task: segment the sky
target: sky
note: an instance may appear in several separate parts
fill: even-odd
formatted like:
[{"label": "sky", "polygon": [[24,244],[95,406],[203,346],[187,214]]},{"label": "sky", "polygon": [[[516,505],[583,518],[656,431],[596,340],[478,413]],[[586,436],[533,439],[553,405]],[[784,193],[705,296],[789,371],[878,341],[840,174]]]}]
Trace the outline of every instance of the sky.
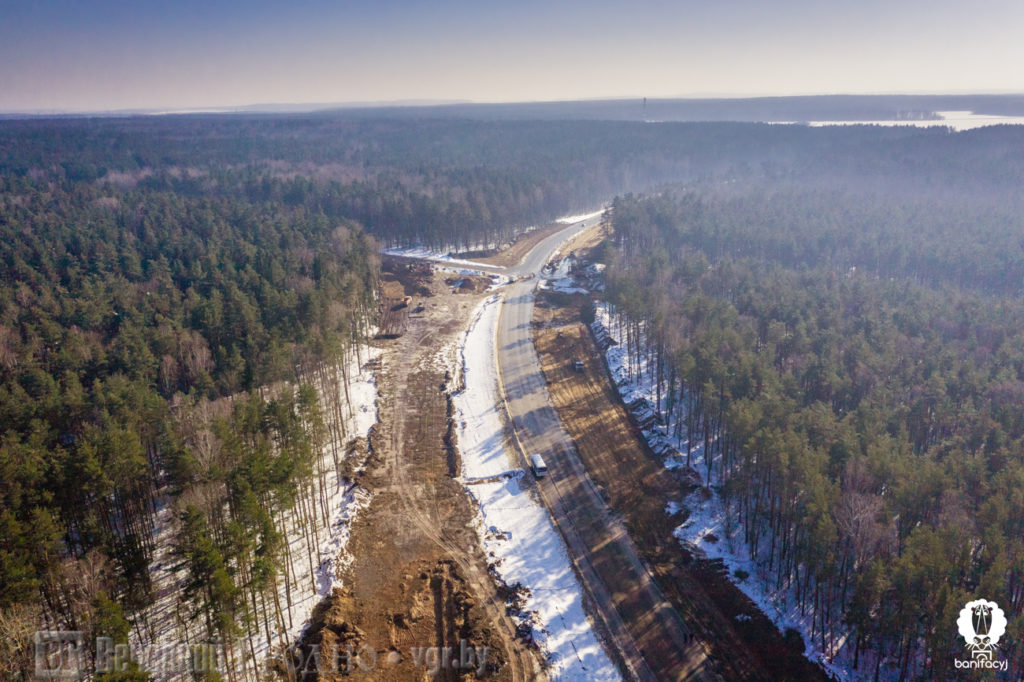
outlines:
[{"label": "sky", "polygon": [[194,109],[276,103],[280,104],[452,100],[491,102],[641,97],[677,97],[860,93],[1024,93],[1024,3],[1020,0],[562,0],[291,0],[0,0],[0,112]]}]

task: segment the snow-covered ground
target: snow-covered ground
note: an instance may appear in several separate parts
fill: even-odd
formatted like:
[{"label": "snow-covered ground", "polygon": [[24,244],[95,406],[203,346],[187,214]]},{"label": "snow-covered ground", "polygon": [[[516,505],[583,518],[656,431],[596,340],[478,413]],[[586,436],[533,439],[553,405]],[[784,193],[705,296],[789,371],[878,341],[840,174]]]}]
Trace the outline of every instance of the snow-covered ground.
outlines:
[{"label": "snow-covered ground", "polygon": [[569,224],[601,216],[604,212],[604,208],[600,209],[600,210],[585,214],[567,216],[557,219],[556,222],[562,224]]},{"label": "snow-covered ground", "polygon": [[462,460],[462,480],[479,507],[478,530],[487,556],[496,562],[499,575],[509,586],[519,583],[531,591],[523,609],[529,613],[535,638],[551,663],[549,674],[552,679],[588,681],[620,679],[619,673],[601,647],[583,609],[581,588],[572,570],[564,545],[544,507],[531,495],[525,485],[527,473],[519,468],[506,449],[495,355],[497,325],[500,303],[498,297],[490,297],[476,310],[473,323],[463,342],[461,357],[464,389],[453,396],[459,448]]},{"label": "snow-covered ground", "polygon": [[[408,247],[396,247],[384,249],[382,253],[389,255],[407,257],[453,265],[480,266],[479,262],[469,260],[453,258],[447,253],[431,250],[422,246],[412,246]],[[504,266],[487,266],[493,269],[504,270]]]},{"label": "snow-covered ground", "polygon": [[545,270],[542,272],[549,272],[540,283],[540,288],[552,290],[563,293],[578,293],[585,294],[589,293],[587,289],[577,286],[570,274],[570,269],[572,262],[570,258],[566,257],[560,260],[556,268],[552,271]]},{"label": "snow-covered ground", "polygon": [[[291,519],[288,537],[295,568],[294,590],[298,586],[298,599],[293,591],[287,638],[290,644],[297,642],[306,626],[316,605],[336,587],[341,585],[338,574],[353,558],[345,553],[351,525],[359,511],[370,503],[370,493],[364,489],[346,482],[334,467],[332,455],[334,444],[328,443],[323,450],[320,465],[329,494],[328,507],[331,511],[326,539],[322,538],[318,558],[313,561],[313,575],[310,575],[309,562],[299,560],[305,557],[306,547],[297,517]],[[346,420],[346,442],[355,438],[367,436],[371,428],[377,421],[377,390],[375,374],[370,370],[352,367],[348,391],[352,412]],[[381,350],[369,346],[363,356],[364,363],[379,358]],[[335,444],[344,452],[346,443]]]},{"label": "snow-covered ground", "polygon": [[[810,638],[813,609],[809,608],[801,615],[792,590],[786,586],[776,590],[774,578],[752,561],[740,525],[728,522],[727,510],[717,492],[706,501],[698,491],[684,499],[682,505],[666,500],[666,513],[674,517],[684,506],[689,513],[687,520],[675,530],[675,536],[690,549],[695,548],[709,558],[721,558],[731,579],[780,629],[793,628],[800,632],[806,646],[805,656],[821,665],[838,680],[856,680],[860,678],[852,668],[852,646],[844,646],[845,638],[837,643],[831,659],[822,651],[820,637]],[[656,402],[655,375],[649,369],[642,353],[639,362],[628,354],[622,341],[623,335],[615,323],[609,304],[603,302],[595,304],[595,331],[603,328],[616,343],[608,348],[605,355],[613,379],[624,402],[628,404],[638,398],[644,398],[653,406]],[[672,433],[675,422],[641,430],[653,449],[666,442],[682,455],[666,457],[664,464],[669,468],[686,466],[686,437],[675,438]],[[703,479],[707,476],[704,442],[691,443],[691,466]],[[715,490],[720,483],[715,466],[710,481],[701,481]],[[741,582],[735,575],[737,569],[750,575]],[[862,664],[861,672],[870,668]]]},{"label": "snow-covered ground", "polygon": [[492,282],[489,291],[509,283],[512,280],[510,276],[471,268],[459,267],[433,266],[436,271],[449,272],[464,276],[478,276],[489,277]]},{"label": "snow-covered ground", "polygon": [[[377,420],[377,389],[374,371],[362,369],[354,359],[349,371],[350,380],[348,389],[351,411],[345,418],[345,442],[327,442],[319,462],[328,499],[329,519],[328,527],[319,529],[318,555],[313,558],[312,571],[306,552],[306,545],[297,515],[278,521],[285,526],[294,569],[290,588],[292,606],[288,609],[282,562],[278,596],[284,613],[285,631],[281,632],[270,615],[272,642],[268,642],[262,628],[235,650],[245,659],[239,662],[238,680],[259,680],[266,655],[283,642],[290,644],[297,642],[317,603],[340,583],[338,575],[351,558],[345,552],[352,523],[359,511],[369,503],[369,493],[363,488],[346,484],[334,467],[333,449],[336,445],[344,453],[346,443],[355,437],[365,437]],[[190,606],[179,604],[186,575],[184,571],[174,571],[173,548],[176,540],[177,524],[171,505],[164,504],[158,511],[155,523],[155,552],[150,568],[158,598],[147,610],[145,620],[149,624],[132,630],[133,655],[138,650],[137,660],[144,665],[150,661],[156,682],[188,679],[186,672],[187,656],[181,657],[181,643],[196,641],[196,624],[185,625]],[[367,347],[360,352],[364,364],[380,355],[380,350]],[[330,389],[344,391],[340,385]]]},{"label": "snow-covered ground", "polygon": [[[383,249],[382,254],[413,258],[453,265],[480,266],[480,262],[453,257],[451,253],[460,251],[454,247],[446,250],[432,249],[419,245],[400,247],[391,247]],[[566,225],[601,216],[604,212],[605,208],[586,214],[566,216],[556,219],[554,223]],[[507,248],[511,243],[486,242],[462,249],[465,252]],[[515,234],[517,239],[538,229],[538,226],[530,226]],[[501,270],[506,269],[502,266],[487,266],[492,269]]]}]

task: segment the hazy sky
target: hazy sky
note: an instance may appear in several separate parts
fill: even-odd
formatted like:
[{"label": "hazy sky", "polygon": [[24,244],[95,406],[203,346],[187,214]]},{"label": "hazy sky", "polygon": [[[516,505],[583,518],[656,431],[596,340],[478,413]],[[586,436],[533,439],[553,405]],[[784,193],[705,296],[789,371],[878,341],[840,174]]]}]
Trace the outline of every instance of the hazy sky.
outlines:
[{"label": "hazy sky", "polygon": [[429,0],[291,0],[0,0],[0,111],[205,107],[253,104],[432,99],[499,101],[627,97],[893,92],[1024,92],[1024,0],[629,0]]}]

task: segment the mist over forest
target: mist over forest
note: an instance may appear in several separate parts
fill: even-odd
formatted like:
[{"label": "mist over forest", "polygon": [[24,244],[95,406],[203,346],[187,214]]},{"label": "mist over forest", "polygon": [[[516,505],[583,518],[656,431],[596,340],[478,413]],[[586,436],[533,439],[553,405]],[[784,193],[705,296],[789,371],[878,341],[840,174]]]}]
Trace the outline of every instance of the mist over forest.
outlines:
[{"label": "mist over forest", "polygon": [[[179,504],[184,526],[177,557],[188,572],[190,616],[225,638],[252,626],[279,578],[283,529],[274,521],[308,489],[331,415],[348,407],[324,402],[311,387],[332,367],[350,365],[377,324],[381,247],[418,245],[453,253],[505,245],[532,227],[609,204],[607,297],[634,334],[629,351],[649,356],[670,389],[659,409],[685,411],[685,428],[714,447],[716,474],[752,552],[779,584],[790,582],[820,619],[812,634],[826,651],[847,634],[858,666],[889,671],[892,679],[949,679],[960,642],[953,624],[962,605],[978,593],[1003,605],[1013,634],[1024,627],[1024,126],[996,126],[961,132],[940,128],[774,125],[745,121],[645,123],[640,102],[557,105],[470,105],[306,113],[0,120],[0,607],[5,623],[32,622],[128,637],[144,607],[157,598],[148,568],[154,558],[153,519],[163,494]],[[648,103],[647,118],[671,118],[856,119],[957,109],[1019,114],[1020,98],[893,98],[846,100]],[[1024,649],[1016,635],[999,646],[1011,680],[1024,675]],[[218,457],[204,451],[195,424],[209,418]],[[295,388],[276,393],[262,390],[283,381]]]}]

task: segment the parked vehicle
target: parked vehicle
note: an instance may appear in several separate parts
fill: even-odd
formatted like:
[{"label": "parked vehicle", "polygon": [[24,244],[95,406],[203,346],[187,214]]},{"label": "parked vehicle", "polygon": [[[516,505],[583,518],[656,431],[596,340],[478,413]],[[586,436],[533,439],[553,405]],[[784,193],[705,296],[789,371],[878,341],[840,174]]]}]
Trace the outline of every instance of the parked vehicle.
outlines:
[{"label": "parked vehicle", "polygon": [[529,456],[531,468],[535,477],[542,478],[546,475],[548,470],[544,461],[541,455],[536,453]]}]

